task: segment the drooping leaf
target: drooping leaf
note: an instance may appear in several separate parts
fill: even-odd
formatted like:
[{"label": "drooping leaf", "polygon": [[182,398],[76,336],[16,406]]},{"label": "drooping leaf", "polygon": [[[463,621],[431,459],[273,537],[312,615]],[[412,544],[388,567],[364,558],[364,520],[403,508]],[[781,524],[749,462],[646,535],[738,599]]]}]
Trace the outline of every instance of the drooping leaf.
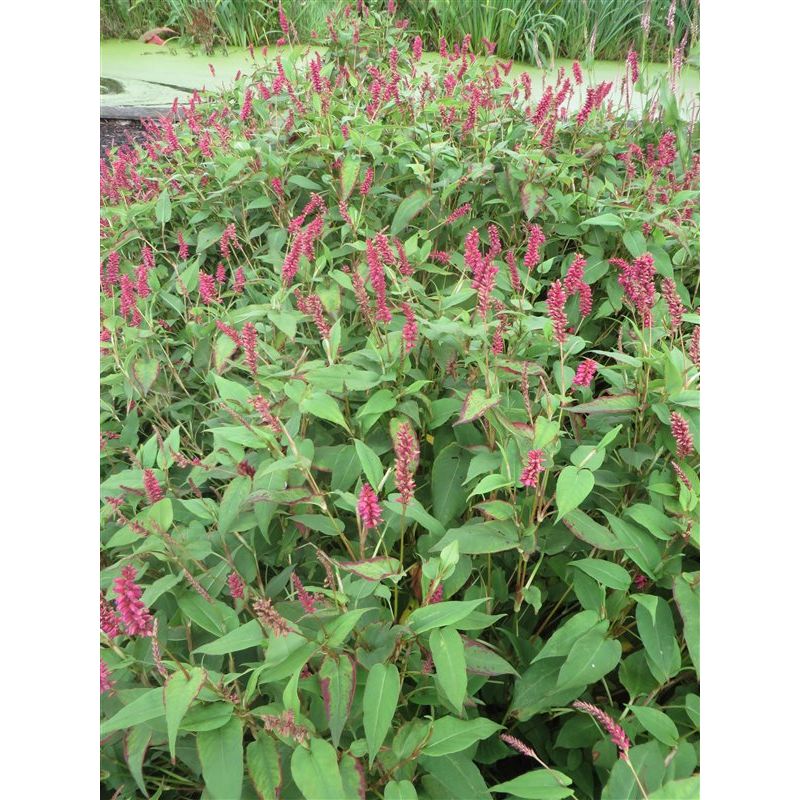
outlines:
[{"label": "drooping leaf", "polygon": [[341,735],[350,712],[350,708],[356,688],[355,682],[356,678],[354,663],[349,655],[344,655],[337,659],[331,656],[327,656],[320,667],[319,676],[323,703],[331,734],[333,745],[338,748]]},{"label": "drooping leaf", "polygon": [[335,798],[351,799],[345,792],[341,778],[335,749],[324,739],[312,738],[309,750],[301,746],[294,749],[291,760],[291,770],[292,778],[306,800],[328,800]]},{"label": "drooping leaf", "polygon": [[207,731],[202,731],[197,734],[197,749],[202,769],[202,777],[210,800],[240,800],[242,789],[244,768],[243,759],[243,723],[239,717],[234,716],[222,727]]},{"label": "drooping leaf", "polygon": [[263,731],[258,731],[255,740],[248,744],[246,754],[247,771],[260,800],[276,800],[282,782],[280,758],[276,746],[275,740]]},{"label": "drooping leaf", "polygon": [[430,635],[430,646],[438,680],[447,698],[454,707],[460,710],[464,702],[467,685],[467,678],[464,645],[460,635],[455,628],[451,627],[435,628]]},{"label": "drooping leaf", "polygon": [[175,760],[175,744],[179,727],[181,722],[192,703],[197,696],[207,676],[206,670],[194,667],[186,674],[180,671],[173,673],[167,680],[164,687],[166,717],[170,755]]},{"label": "drooping leaf", "polygon": [[378,663],[371,667],[368,674],[364,695],[364,729],[368,747],[370,768],[388,732],[393,718],[400,692],[400,680],[399,673],[395,665]]},{"label": "drooping leaf", "polygon": [[434,757],[457,753],[467,749],[476,742],[490,737],[502,729],[501,725],[484,717],[479,717],[472,719],[461,719],[451,716],[444,716],[434,721],[430,737],[422,750],[422,755]]}]

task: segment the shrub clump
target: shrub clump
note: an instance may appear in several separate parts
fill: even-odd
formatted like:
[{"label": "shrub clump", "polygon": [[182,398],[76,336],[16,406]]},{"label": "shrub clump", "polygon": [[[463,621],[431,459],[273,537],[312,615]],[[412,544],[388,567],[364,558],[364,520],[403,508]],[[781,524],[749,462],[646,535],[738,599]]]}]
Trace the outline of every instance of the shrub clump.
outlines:
[{"label": "shrub clump", "polygon": [[543,88],[496,58],[476,59],[468,39],[423,63],[418,42],[377,11],[332,19],[337,41],[324,60],[312,50],[293,64],[255,54],[254,71],[220,95],[201,95],[152,127],[146,143],[114,152],[101,182],[101,681],[103,782],[116,797],[209,798],[490,798],[489,791],[524,798],[693,797],[698,761],[698,402],[699,342],[696,130],[682,121],[668,86],[635,85],[648,96],[642,120],[627,108],[634,86],[594,85],[579,67]]}]

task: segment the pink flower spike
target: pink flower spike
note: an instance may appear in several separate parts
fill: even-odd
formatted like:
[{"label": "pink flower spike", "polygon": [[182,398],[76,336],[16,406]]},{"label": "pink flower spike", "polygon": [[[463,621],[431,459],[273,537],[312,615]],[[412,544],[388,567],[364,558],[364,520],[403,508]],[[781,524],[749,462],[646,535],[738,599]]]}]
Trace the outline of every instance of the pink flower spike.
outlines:
[{"label": "pink flower spike", "polygon": [[377,496],[369,484],[365,483],[360,492],[357,504],[357,512],[365,529],[377,528],[382,521],[381,509],[378,500]]},{"label": "pink flower spike", "polygon": [[147,469],[144,471],[143,482],[149,505],[150,504],[154,504],[164,498],[164,493],[154,473],[151,469]]},{"label": "pink flower spike", "polygon": [[217,285],[213,275],[200,271],[198,277],[198,289],[201,301],[207,305],[211,304],[217,300]]},{"label": "pink flower spike", "polygon": [[661,292],[667,304],[670,320],[671,329],[672,333],[677,333],[680,328],[685,310],[677,289],[675,282],[671,279],[663,279],[661,287]]},{"label": "pink flower spike", "polygon": [[402,310],[405,317],[406,321],[402,330],[402,336],[406,353],[410,352],[416,344],[418,329],[414,312],[410,305],[404,302],[402,305]]},{"label": "pink flower spike", "polygon": [[313,597],[305,588],[302,582],[295,572],[293,572],[291,577],[292,583],[298,596],[298,598],[304,610],[308,614],[313,614],[316,610],[315,602]]},{"label": "pink flower spike", "polygon": [[537,225],[531,225],[529,228],[529,235],[527,247],[524,259],[524,265],[529,271],[539,264],[541,260],[540,248],[545,242],[545,237],[541,228]]},{"label": "pink flower spike", "polygon": [[675,411],[670,414],[671,432],[677,446],[676,454],[678,458],[683,458],[689,456],[694,450],[694,444],[687,420]]},{"label": "pink flower spike", "polygon": [[573,382],[573,386],[579,386],[588,387],[594,378],[597,371],[598,363],[591,359],[585,359],[578,367]]},{"label": "pink flower spike", "polygon": [[566,295],[564,291],[560,280],[555,280],[550,286],[548,291],[547,298],[548,315],[553,323],[554,338],[558,343],[563,344],[566,340],[566,333],[567,319],[564,309],[566,302]]},{"label": "pink flower spike", "polygon": [[257,330],[254,324],[248,321],[244,325],[241,334],[241,340],[247,366],[252,374],[256,375],[258,366],[257,347]]},{"label": "pink flower spike", "polygon": [[394,447],[396,456],[395,473],[395,483],[400,495],[400,502],[405,508],[414,497],[415,485],[412,469],[413,464],[419,456],[419,451],[414,434],[409,425],[404,423],[399,426],[394,441]]},{"label": "pink flower spike", "polygon": [[115,605],[129,636],[149,636],[152,631],[153,620],[149,611],[141,600],[142,591],[136,582],[136,569],[129,564],[122,568],[121,576],[114,580]]},{"label": "pink flower spike", "polygon": [[100,662],[100,694],[103,694],[109,691],[113,688],[113,682],[110,677],[110,672],[108,667],[101,657]]},{"label": "pink flower spike", "polygon": [[179,247],[179,258],[182,260],[187,260],[189,256],[189,252],[188,245],[185,241],[182,232],[179,232],[177,236]]},{"label": "pink flower spike", "polygon": [[615,721],[605,712],[596,706],[580,700],[572,702],[572,706],[578,710],[588,713],[596,719],[610,736],[612,743],[618,747],[620,752],[620,757],[626,758],[631,745],[629,738],[620,724]]},{"label": "pink flower spike", "polygon": [[244,582],[237,572],[231,572],[227,579],[227,584],[232,598],[237,599],[242,599],[244,595]]},{"label": "pink flower spike", "polygon": [[525,744],[519,739],[509,734],[501,733],[499,738],[513,749],[522,754],[538,760],[534,750]]},{"label": "pink flower spike", "polygon": [[538,481],[538,475],[544,471],[543,461],[544,453],[541,449],[533,449],[528,452],[527,458],[527,462],[520,476],[520,482],[525,486],[532,488],[536,488]]},{"label": "pink flower spike", "polygon": [[111,640],[120,634],[119,620],[113,608],[101,591],[100,596],[100,628]]}]

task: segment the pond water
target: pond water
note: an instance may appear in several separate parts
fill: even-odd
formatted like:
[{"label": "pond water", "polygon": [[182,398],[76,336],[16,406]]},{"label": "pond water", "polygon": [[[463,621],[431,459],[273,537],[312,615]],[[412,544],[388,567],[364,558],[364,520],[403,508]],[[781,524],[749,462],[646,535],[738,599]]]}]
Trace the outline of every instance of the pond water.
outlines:
[{"label": "pond water", "polygon": [[[219,89],[233,81],[237,72],[247,73],[265,62],[258,48],[253,59],[246,48],[229,48],[209,56],[198,49],[169,45],[161,46],[147,45],[137,41],[103,40],[101,44],[101,107],[162,107],[171,105],[175,96],[184,103],[195,89]],[[615,87],[611,96],[615,97],[626,69],[624,62],[597,61],[592,64],[582,64],[586,83],[613,81]],[[535,92],[539,93],[545,84],[554,82],[560,67],[565,67],[569,76],[572,61],[558,59],[553,67],[545,70],[525,63],[515,63],[510,73],[514,76],[526,71],[531,75]],[[676,97],[686,113],[699,101],[699,69],[687,65],[682,72]],[[269,61],[280,52],[286,65],[307,52],[308,47],[271,47],[267,57]],[[669,73],[668,64],[651,63],[642,66],[643,83],[651,83]],[[438,53],[423,53],[422,65],[438,63]],[[631,102],[634,110],[641,108],[644,96],[635,92]],[[573,108],[582,102],[583,93],[578,91],[572,99]],[[314,51],[325,52],[325,47],[313,47]],[[209,64],[215,68],[213,76]]]}]

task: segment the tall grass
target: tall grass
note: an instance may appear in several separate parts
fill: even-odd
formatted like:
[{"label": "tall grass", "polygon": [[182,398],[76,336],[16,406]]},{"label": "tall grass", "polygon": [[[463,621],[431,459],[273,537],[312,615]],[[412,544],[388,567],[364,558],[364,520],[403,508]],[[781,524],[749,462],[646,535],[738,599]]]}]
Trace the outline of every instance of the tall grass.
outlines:
[{"label": "tall grass", "polygon": [[[484,38],[497,44],[497,55],[543,65],[557,58],[599,59],[622,60],[631,44],[649,60],[670,60],[673,47],[687,37],[687,53],[697,44],[699,24],[699,0],[676,1],[674,32],[667,29],[667,15],[672,0],[397,0],[397,18],[408,17],[411,31],[421,35],[427,48],[435,50],[442,35],[451,43],[469,33],[475,46]],[[208,47],[222,45],[241,47],[276,39],[281,35],[278,20],[278,0],[100,0],[102,36],[136,38],[147,29],[164,25],[175,28],[183,37]],[[294,24],[301,41],[311,41],[313,32],[325,37],[325,17],[344,5],[346,0],[283,0],[284,9]],[[649,9],[650,29],[646,35],[642,27],[642,16]],[[385,5],[382,1],[368,4],[376,9]]]},{"label": "tall grass", "polygon": [[[484,37],[496,43],[498,56],[538,63],[560,57],[568,58],[617,60],[624,59],[630,44],[653,60],[669,60],[673,46],[687,34],[687,52],[697,42],[699,22],[699,3],[695,0],[677,0],[675,12],[675,30],[671,34],[667,27],[667,17],[671,0],[398,0],[398,14],[409,17],[413,28],[421,35],[428,48],[435,48],[441,35],[450,41],[469,33],[476,44]],[[649,8],[650,28],[646,36],[642,26],[642,17]]]}]

